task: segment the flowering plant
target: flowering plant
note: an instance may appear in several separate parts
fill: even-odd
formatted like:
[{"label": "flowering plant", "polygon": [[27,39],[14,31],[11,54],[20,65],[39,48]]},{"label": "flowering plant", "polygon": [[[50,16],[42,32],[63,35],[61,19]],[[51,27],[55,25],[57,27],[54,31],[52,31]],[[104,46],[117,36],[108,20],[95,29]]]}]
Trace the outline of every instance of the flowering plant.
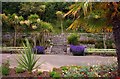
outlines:
[{"label": "flowering plant", "polygon": [[70,45],[70,53],[71,51],[74,55],[77,54],[79,55],[80,54],[84,55],[85,46],[78,45],[74,46],[76,45]]},{"label": "flowering plant", "polygon": [[37,46],[34,48],[34,52],[36,50],[38,54],[44,54],[44,49],[46,49],[42,46]]}]

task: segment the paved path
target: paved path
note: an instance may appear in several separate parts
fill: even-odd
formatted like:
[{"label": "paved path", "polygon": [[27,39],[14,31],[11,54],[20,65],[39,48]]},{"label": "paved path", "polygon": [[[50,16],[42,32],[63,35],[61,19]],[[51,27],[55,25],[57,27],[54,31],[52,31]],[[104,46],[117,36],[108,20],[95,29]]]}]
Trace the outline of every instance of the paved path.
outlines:
[{"label": "paved path", "polygon": [[[46,70],[46,71],[50,70],[54,67],[58,67],[68,65],[82,65],[80,66],[87,65],[93,65],[106,64],[104,65],[109,64],[110,64],[116,61],[117,60],[116,57],[110,57],[96,56],[74,56],[60,55],[37,55],[37,57],[41,56],[40,61],[39,59],[38,64],[44,61],[44,63],[40,66],[41,70]],[[8,58],[10,58],[9,61],[10,59],[10,63],[11,67],[13,67],[17,66],[17,63],[15,58],[17,58],[17,54],[0,54],[0,58],[2,55],[2,61],[4,61]]]}]

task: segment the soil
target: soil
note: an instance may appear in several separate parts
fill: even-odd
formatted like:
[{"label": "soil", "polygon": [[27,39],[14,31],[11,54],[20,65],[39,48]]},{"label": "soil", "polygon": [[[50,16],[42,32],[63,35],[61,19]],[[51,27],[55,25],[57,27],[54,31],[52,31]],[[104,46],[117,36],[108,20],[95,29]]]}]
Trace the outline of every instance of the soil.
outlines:
[{"label": "soil", "polygon": [[[40,79],[44,78],[45,79],[49,78],[50,79],[54,79],[49,75],[51,74],[47,71],[44,71],[40,74],[38,74],[38,71],[35,71],[32,73],[31,74],[26,71],[22,73],[17,73],[15,72],[15,68],[11,68],[9,74],[10,75],[4,76],[3,75],[2,79],[32,79],[37,78],[37,79],[41,78]],[[58,73],[59,73],[61,77],[63,77],[62,73],[62,69],[60,68],[54,68],[53,70]],[[115,77],[117,76],[117,72],[111,72],[110,71],[109,76],[114,78]],[[102,76],[104,73],[105,72],[102,72],[98,73]],[[33,77],[34,77],[34,78],[33,78]]]},{"label": "soil", "polygon": [[40,74],[38,74],[38,71],[33,71],[35,72],[30,73],[26,71],[25,71],[21,73],[16,73],[15,68],[10,68],[9,75],[5,76],[2,77],[2,79],[15,78],[17,79],[19,77],[27,77],[25,78],[32,77],[50,77],[50,75],[48,71],[44,71]]}]

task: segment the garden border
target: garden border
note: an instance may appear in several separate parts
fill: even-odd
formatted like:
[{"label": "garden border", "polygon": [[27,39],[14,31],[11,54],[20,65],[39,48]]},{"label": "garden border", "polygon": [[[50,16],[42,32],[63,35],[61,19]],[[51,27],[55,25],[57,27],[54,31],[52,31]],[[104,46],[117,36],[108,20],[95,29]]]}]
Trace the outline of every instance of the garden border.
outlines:
[{"label": "garden border", "polygon": [[[90,48],[86,48],[84,52],[90,54],[95,53],[95,54],[99,53],[103,53],[116,54],[115,51],[116,53],[116,49],[100,49]],[[23,52],[24,48],[25,47],[3,47],[1,48],[0,46],[0,50],[5,51],[9,51],[7,52],[12,51],[17,51],[18,52],[22,50]],[[26,48],[27,48],[27,47],[26,46]]]}]

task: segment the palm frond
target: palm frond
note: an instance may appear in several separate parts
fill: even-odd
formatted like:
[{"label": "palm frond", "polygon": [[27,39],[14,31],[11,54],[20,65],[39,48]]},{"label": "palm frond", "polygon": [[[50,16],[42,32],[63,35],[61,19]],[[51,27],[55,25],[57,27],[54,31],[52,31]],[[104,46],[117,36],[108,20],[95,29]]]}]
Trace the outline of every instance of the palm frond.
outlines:
[{"label": "palm frond", "polygon": [[[107,32],[111,32],[112,31],[112,27],[108,27],[110,26],[107,24],[106,14],[105,16],[106,12],[105,13],[104,9],[107,9],[102,7],[107,5],[107,3],[101,5],[101,3],[98,4],[100,5],[96,5],[96,3],[94,3],[94,4],[94,8],[95,6],[99,8],[100,6],[100,9],[93,9],[92,11],[92,6],[93,4],[91,3],[86,2],[84,3],[72,4],[74,5],[70,6],[71,10],[67,13],[63,16],[65,16],[71,14],[75,15],[78,11],[79,9],[79,12],[81,8],[83,12],[79,13],[79,15],[77,19],[75,19],[75,20],[67,29],[67,30],[71,29],[75,29],[79,27],[81,27],[87,31],[88,32],[105,32],[103,31]],[[82,16],[80,15],[84,14],[84,16]],[[88,12],[89,10],[89,14]]]},{"label": "palm frond", "polygon": [[64,15],[65,18],[67,15],[71,15],[71,14],[75,16],[78,11],[80,11],[83,6],[84,3],[77,3],[70,6],[70,11],[69,11],[65,14]]}]

